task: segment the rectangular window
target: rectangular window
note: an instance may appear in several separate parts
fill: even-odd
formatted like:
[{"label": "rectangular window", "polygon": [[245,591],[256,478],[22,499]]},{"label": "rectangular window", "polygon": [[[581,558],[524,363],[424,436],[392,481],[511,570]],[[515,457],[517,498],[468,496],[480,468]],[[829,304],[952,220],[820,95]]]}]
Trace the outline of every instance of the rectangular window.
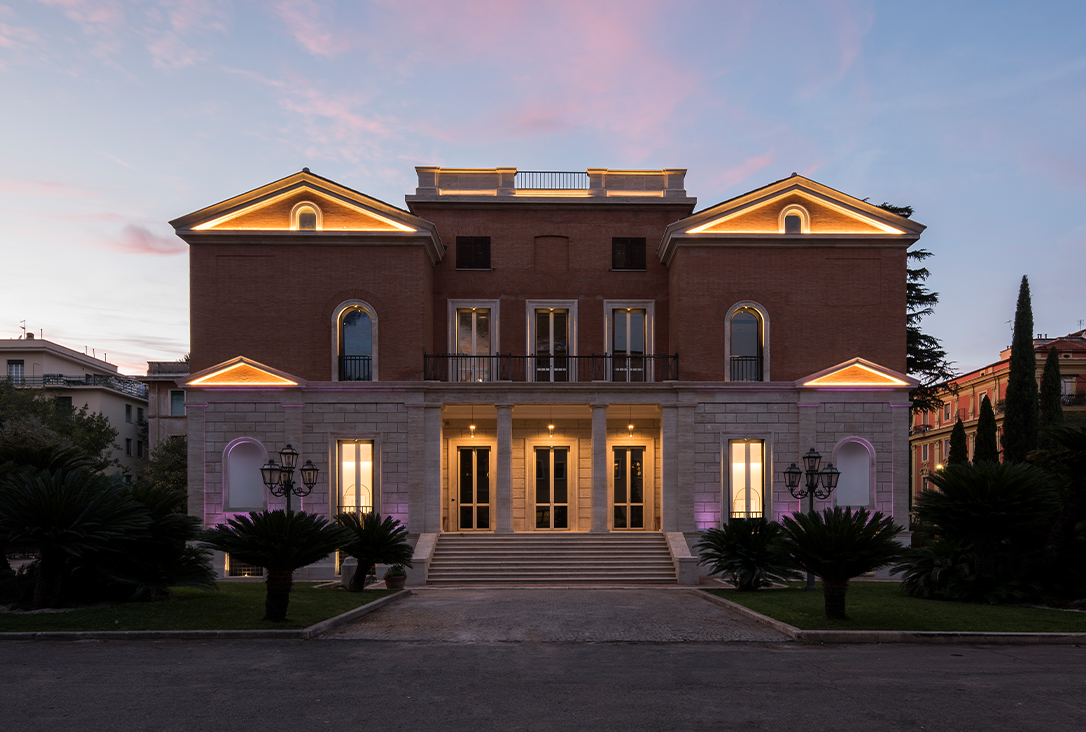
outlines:
[{"label": "rectangular window", "polygon": [[731,518],[762,518],[764,509],[763,502],[763,458],[764,446],[762,440],[730,440],[729,444],[731,473],[731,489],[729,514]]},{"label": "rectangular window", "polygon": [[535,313],[533,354],[535,358],[535,381],[570,382],[569,367],[569,336],[570,324],[569,311],[565,309],[537,309]]},{"label": "rectangular window", "polygon": [[338,442],[338,496],[336,502],[337,512],[360,514],[372,512],[374,508],[373,498],[374,494],[373,442],[369,440],[346,440]]},{"label": "rectangular window", "polygon": [[137,423],[142,424],[144,421],[144,412],[143,408],[137,408]]},{"label": "rectangular window", "polygon": [[455,325],[456,364],[457,380],[461,382],[482,382],[491,380],[491,348],[492,340],[490,308],[464,308],[457,310]]},{"label": "rectangular window", "polygon": [[24,380],[24,360],[7,360],[7,377],[16,384],[21,384]]},{"label": "rectangular window", "polygon": [[619,382],[645,382],[646,350],[646,311],[639,309],[615,309],[612,313],[612,341],[611,345],[612,363],[612,380]]},{"label": "rectangular window", "polygon": [[226,574],[230,577],[259,577],[263,576],[263,568],[257,565],[248,564],[240,561],[234,560],[233,561],[227,553],[226,558]]},{"label": "rectangular window", "polygon": [[468,269],[489,270],[491,266],[490,246],[491,242],[490,237],[475,237],[457,236],[456,241],[456,269]]},{"label": "rectangular window", "polygon": [[66,397],[62,396],[56,398],[56,403],[59,408],[66,411],[71,411],[73,407],[72,397]]},{"label": "rectangular window", "polygon": [[136,443],[137,453],[136,457],[142,458],[144,450],[143,449],[144,444],[140,439]]},{"label": "rectangular window", "polygon": [[132,405],[125,405],[125,423],[132,423]]},{"label": "rectangular window", "polygon": [[944,404],[944,421],[949,423],[951,415],[951,403],[948,402]]},{"label": "rectangular window", "polygon": [[132,455],[132,439],[126,437],[125,444],[125,453],[128,457]]},{"label": "rectangular window", "polygon": [[612,242],[612,270],[646,270],[646,237],[613,237]]},{"label": "rectangular window", "polygon": [[922,460],[926,462],[929,460],[929,444],[925,442],[922,446]]},{"label": "rectangular window", "polygon": [[185,416],[185,396],[183,391],[175,391],[170,391],[170,412],[171,416]]}]

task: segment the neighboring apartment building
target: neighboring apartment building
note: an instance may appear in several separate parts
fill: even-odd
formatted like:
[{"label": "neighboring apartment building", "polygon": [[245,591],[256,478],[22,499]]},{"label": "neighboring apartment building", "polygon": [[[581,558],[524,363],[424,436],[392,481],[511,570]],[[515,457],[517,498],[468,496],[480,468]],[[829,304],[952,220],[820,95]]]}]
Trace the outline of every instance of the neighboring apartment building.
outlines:
[{"label": "neighboring apartment building", "polygon": [[[785,488],[782,471],[813,447],[842,470],[839,489],[819,507],[838,503],[881,510],[907,524],[909,390],[916,382],[905,375],[906,253],[925,227],[798,175],[698,211],[684,188],[685,170],[555,172],[418,167],[418,187],[403,210],[305,170],[170,222],[190,247],[192,375],[185,381],[189,443],[190,509],[210,526],[238,512],[284,505],[265,491],[258,468],[289,442],[321,470],[317,487],[300,505],[324,516],[373,508],[403,521],[411,533],[682,532],[689,539],[734,517],[780,517],[802,507]],[[331,559],[310,571],[310,577],[335,572]]]},{"label": "neighboring apartment building", "polygon": [[185,417],[185,391],[177,384],[189,375],[189,365],[187,361],[175,362],[148,362],[147,375],[139,378],[147,386],[148,394],[147,430],[149,447],[153,448],[169,437],[186,435],[187,425]]},{"label": "neighboring apartment building", "polygon": [[[1011,350],[1001,351],[999,361],[962,375],[951,382],[957,393],[948,392],[938,412],[924,412],[913,415],[910,441],[912,466],[912,488],[914,496],[926,488],[926,477],[945,464],[949,451],[951,433],[958,418],[962,419],[967,436],[968,456],[973,459],[981,402],[986,395],[993,406],[998,433],[1001,437]],[[1039,384],[1050,347],[1055,347],[1058,353],[1061,377],[1062,404],[1065,414],[1086,413],[1086,329],[1056,338],[1038,334],[1034,341],[1037,364],[1036,376]]]},{"label": "neighboring apartment building", "polygon": [[91,413],[102,413],[118,431],[114,455],[122,467],[132,474],[137,472],[140,460],[146,456],[148,448],[141,426],[144,421],[147,408],[147,387],[137,380],[121,375],[115,365],[27,333],[25,338],[0,340],[0,359],[4,364],[6,378],[18,385],[46,390],[50,395],[76,409],[86,406]]}]

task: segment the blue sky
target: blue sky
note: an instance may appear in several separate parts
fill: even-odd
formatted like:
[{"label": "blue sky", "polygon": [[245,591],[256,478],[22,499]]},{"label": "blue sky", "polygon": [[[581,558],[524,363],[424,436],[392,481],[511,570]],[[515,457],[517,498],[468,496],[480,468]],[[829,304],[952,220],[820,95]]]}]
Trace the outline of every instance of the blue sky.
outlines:
[{"label": "blue sky", "polygon": [[324,2],[317,0],[0,0],[0,85],[3,286],[0,290],[0,338],[17,337],[25,327],[72,348],[91,347],[130,374],[145,371],[145,361],[175,359],[188,351],[187,252],[166,221],[309,166],[313,171],[399,206],[415,186],[414,165],[511,166],[532,170],[583,170],[588,167],[688,168],[687,189],[703,207],[797,172],[861,198],[911,205],[928,230],[921,240],[941,303],[925,324],[964,370],[990,363],[1007,344],[1019,279],[1030,276],[1036,331],[1056,335],[1080,329],[1086,316],[1086,206],[1086,2],[808,2],[511,0]]}]

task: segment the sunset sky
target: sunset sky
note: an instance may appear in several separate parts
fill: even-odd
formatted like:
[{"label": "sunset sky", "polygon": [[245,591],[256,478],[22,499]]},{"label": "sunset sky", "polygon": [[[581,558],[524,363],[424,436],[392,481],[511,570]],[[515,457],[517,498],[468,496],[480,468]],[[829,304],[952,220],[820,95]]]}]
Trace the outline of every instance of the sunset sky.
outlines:
[{"label": "sunset sky", "polygon": [[414,165],[514,166],[524,170],[584,170],[589,167],[690,169],[685,182],[699,209],[797,172],[860,198],[912,205],[928,229],[921,240],[941,303],[925,324],[964,371],[993,361],[1008,343],[1019,279],[1030,276],[1036,331],[1056,336],[1083,328],[1086,313],[1086,2],[725,2],[721,0],[373,0],[366,2],[303,0],[0,0],[0,82],[2,86],[0,339],[28,331],[76,349],[92,348],[128,373],[143,373],[148,360],[173,360],[188,352],[187,250],[166,221],[308,167],[314,172],[401,207],[416,184]]}]

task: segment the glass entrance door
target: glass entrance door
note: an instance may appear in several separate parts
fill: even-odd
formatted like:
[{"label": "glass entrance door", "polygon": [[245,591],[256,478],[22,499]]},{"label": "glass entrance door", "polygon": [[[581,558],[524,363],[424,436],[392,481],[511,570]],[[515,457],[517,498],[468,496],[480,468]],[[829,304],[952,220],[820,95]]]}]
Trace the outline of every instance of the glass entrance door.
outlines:
[{"label": "glass entrance door", "polygon": [[458,488],[457,492],[458,506],[456,511],[459,530],[490,530],[490,447],[459,447],[458,452]]},{"label": "glass entrance door", "polygon": [[640,530],[645,528],[644,447],[615,447],[613,450],[614,460],[613,501],[613,528],[617,530]]},{"label": "glass entrance door", "polygon": [[491,380],[491,317],[489,308],[470,308],[457,311],[456,319],[457,379],[461,382],[485,382]]},{"label": "glass entrance door", "polygon": [[536,467],[535,518],[535,529],[557,529],[564,530],[569,528],[569,507],[568,500],[569,486],[568,469],[569,447],[539,447],[535,449]]},{"label": "glass entrance door", "polygon": [[565,309],[536,310],[535,337],[535,381],[569,382],[568,336],[569,330],[569,314]]}]

